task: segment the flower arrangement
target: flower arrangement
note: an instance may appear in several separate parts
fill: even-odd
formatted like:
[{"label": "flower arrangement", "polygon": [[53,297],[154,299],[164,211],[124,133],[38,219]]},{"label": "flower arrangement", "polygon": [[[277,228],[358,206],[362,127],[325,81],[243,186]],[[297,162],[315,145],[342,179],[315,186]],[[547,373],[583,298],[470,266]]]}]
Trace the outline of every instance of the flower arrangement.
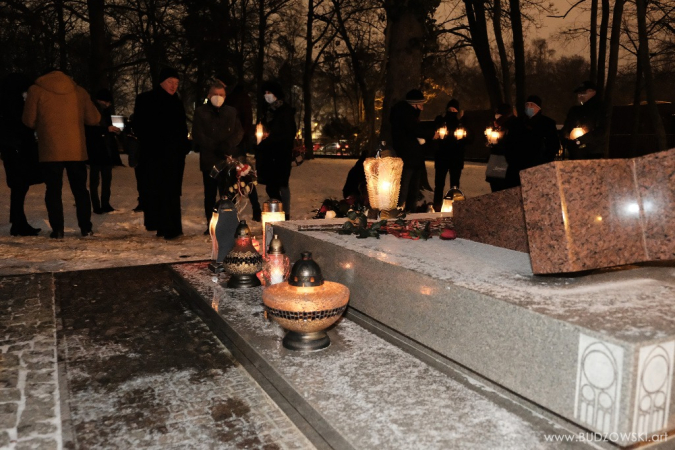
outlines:
[{"label": "flower arrangement", "polygon": [[227,188],[228,196],[233,197],[247,198],[249,194],[257,183],[257,174],[251,165],[240,161],[228,155],[225,161],[225,166],[227,169],[225,180],[225,187]]}]

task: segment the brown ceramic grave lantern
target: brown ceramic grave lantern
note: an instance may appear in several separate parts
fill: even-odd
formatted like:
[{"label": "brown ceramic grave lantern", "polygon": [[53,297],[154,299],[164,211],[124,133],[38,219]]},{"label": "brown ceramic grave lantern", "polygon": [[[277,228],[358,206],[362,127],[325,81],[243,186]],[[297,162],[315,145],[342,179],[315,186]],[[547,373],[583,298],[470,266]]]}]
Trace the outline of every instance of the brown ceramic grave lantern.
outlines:
[{"label": "brown ceramic grave lantern", "polygon": [[265,305],[267,315],[288,331],[283,340],[284,347],[292,350],[311,351],[323,349],[330,345],[330,340],[325,330],[335,323],[342,315],[346,309],[349,299],[349,289],[341,284],[324,280],[319,265],[313,260],[310,252],[302,252],[300,260],[294,264],[287,282],[276,284],[263,290],[263,301]]},{"label": "brown ceramic grave lantern", "polygon": [[223,267],[226,272],[231,275],[227,283],[227,288],[248,288],[262,285],[256,275],[262,268],[263,261],[261,256],[253,245],[250,230],[245,220],[241,220],[236,230],[234,246],[224,259],[223,263]]}]

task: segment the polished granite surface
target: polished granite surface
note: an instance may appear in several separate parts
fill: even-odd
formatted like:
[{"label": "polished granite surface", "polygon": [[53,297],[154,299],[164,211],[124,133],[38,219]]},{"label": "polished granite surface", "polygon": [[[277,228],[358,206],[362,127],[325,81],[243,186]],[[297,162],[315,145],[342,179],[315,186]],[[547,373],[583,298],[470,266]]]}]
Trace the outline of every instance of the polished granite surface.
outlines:
[{"label": "polished granite surface", "polygon": [[528,252],[528,240],[520,186],[518,187],[459,201],[453,203],[453,221],[457,237],[522,252]]},{"label": "polished granite surface", "polygon": [[276,377],[300,395],[310,410],[307,414],[323,416],[346,443],[341,448],[416,449],[518,449],[585,448],[588,444],[573,441],[563,443],[550,436],[569,435],[572,431],[551,422],[538,413],[511,401],[480,381],[459,372],[452,375],[442,373],[345,318],[329,331],[332,345],[321,352],[300,353],[287,350],[281,346],[283,331],[279,326],[264,319],[260,288],[237,291],[223,288],[223,279],[213,278],[204,264],[174,265],[174,270],[183,277],[235,332],[252,347],[258,358],[273,367]]},{"label": "polished granite surface", "polygon": [[675,198],[672,190],[675,185],[675,149],[638,158],[622,160],[558,161],[529,169],[521,173],[522,193],[533,272],[539,274],[575,272],[648,261],[675,259]]}]

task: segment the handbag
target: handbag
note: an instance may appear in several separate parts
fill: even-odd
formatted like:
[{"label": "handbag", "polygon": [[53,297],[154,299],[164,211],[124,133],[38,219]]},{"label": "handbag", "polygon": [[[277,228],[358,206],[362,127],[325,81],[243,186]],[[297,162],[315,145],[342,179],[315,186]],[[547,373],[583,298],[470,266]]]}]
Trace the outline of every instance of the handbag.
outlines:
[{"label": "handbag", "polygon": [[508,164],[504,155],[491,154],[489,158],[486,170],[486,178],[505,179],[507,170],[508,168]]}]

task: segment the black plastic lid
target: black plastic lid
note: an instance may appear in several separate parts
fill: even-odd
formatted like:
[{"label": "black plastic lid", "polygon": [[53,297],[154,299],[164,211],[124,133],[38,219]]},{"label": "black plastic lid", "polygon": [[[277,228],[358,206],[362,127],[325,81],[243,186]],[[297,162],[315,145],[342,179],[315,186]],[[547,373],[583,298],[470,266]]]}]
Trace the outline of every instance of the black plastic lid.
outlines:
[{"label": "black plastic lid", "polygon": [[235,238],[251,236],[250,229],[245,220],[241,220],[236,230],[235,234]]}]

